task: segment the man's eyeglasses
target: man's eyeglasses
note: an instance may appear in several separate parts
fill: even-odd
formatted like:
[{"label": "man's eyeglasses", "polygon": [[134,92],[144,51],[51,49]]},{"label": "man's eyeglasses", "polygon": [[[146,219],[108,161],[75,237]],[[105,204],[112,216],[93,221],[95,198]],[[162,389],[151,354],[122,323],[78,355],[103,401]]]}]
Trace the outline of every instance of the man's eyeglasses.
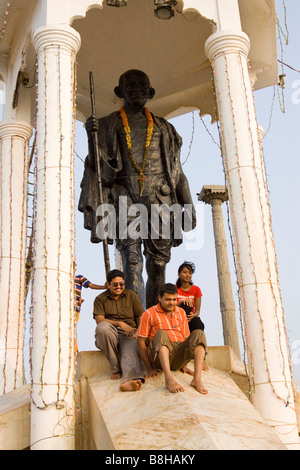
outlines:
[{"label": "man's eyeglasses", "polygon": [[125,282],[113,282],[111,283],[112,287],[116,287],[120,286],[122,289],[125,285]]}]

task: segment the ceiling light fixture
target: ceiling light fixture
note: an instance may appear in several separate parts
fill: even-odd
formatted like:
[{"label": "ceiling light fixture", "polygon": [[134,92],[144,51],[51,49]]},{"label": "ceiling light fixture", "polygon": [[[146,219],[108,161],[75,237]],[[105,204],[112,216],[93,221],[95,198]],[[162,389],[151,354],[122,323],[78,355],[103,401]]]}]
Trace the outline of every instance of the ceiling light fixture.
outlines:
[{"label": "ceiling light fixture", "polygon": [[127,0],[106,0],[107,5],[109,6],[120,7],[127,6]]},{"label": "ceiling light fixture", "polygon": [[169,1],[163,0],[154,0],[154,3],[157,7],[154,11],[155,16],[160,19],[165,20],[171,19],[175,14],[173,8],[177,5],[177,1],[175,0],[167,0]]}]

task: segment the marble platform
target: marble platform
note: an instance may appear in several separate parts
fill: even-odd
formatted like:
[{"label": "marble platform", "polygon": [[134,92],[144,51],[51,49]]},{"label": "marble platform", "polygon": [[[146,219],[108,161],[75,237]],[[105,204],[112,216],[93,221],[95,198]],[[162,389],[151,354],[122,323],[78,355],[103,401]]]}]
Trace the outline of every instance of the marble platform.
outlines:
[{"label": "marble platform", "polygon": [[30,447],[30,388],[29,384],[0,397],[0,450],[22,450]]},{"label": "marble platform", "polygon": [[[156,378],[147,380],[139,392],[119,392],[119,381],[110,381],[110,372],[100,356],[94,355],[94,358],[82,358],[91,369],[93,360],[97,361],[98,366],[102,369],[97,375],[86,377],[86,390],[82,395],[82,401],[87,393],[89,416],[85,428],[87,432],[85,446],[99,450],[254,450],[282,450],[287,449],[272,428],[266,425],[263,419],[232,378],[229,371],[216,369],[210,366],[209,371],[203,372],[203,381],[209,392],[207,396],[199,394],[190,384],[191,376],[178,372],[174,372],[177,381],[184,385],[185,391],[177,394],[171,394],[165,387],[163,375]],[[188,366],[193,369],[193,362]],[[87,374],[92,374],[90,369]]]},{"label": "marble platform", "polygon": [[[191,377],[178,372],[173,373],[177,379],[185,388],[185,393],[171,394],[165,389],[163,376],[146,381],[140,392],[123,393],[119,391],[119,382],[110,381],[110,372],[108,363],[102,352],[98,351],[79,352],[77,360],[77,375],[75,385],[77,408],[76,433],[76,450],[100,449],[113,450],[165,449],[170,450],[228,450],[232,449],[237,450],[277,450],[285,448],[273,430],[265,424],[263,419],[248,399],[247,382],[243,369],[228,346],[209,347],[207,362],[210,370],[203,373],[203,380],[209,392],[208,396],[202,396],[190,386]],[[29,449],[30,441],[30,385],[26,386],[0,397],[0,450],[16,450]],[[296,404],[298,410],[300,398],[298,393]]]}]

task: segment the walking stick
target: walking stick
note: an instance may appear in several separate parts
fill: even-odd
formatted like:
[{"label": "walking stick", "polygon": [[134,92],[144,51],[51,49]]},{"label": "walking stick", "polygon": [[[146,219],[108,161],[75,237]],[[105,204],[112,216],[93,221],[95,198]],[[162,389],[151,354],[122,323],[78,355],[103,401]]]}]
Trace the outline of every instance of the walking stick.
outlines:
[{"label": "walking stick", "polygon": [[[101,177],[100,162],[100,151],[98,139],[98,133],[99,132],[95,131],[91,134],[93,135],[94,153],[96,161],[96,172],[98,185],[100,206],[103,204],[103,193]],[[96,116],[96,110],[95,97],[93,77],[93,73],[89,71],[90,89],[91,104],[92,110],[92,115]],[[103,238],[103,250],[105,267],[106,277],[110,269],[110,264],[107,238]]]}]

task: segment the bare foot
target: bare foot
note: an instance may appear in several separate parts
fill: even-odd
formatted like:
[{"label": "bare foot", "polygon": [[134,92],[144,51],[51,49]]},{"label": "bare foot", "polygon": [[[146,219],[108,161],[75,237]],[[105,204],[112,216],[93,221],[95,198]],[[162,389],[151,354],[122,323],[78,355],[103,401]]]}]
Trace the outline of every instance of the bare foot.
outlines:
[{"label": "bare foot", "polygon": [[176,393],[185,391],[185,390],[181,385],[177,383],[173,376],[171,376],[165,379],[165,388],[166,388],[172,393]]},{"label": "bare foot", "polygon": [[112,373],[110,377],[112,381],[113,380],[117,380],[121,378],[122,374],[123,373]]},{"label": "bare foot", "polygon": [[192,386],[200,393],[206,395],[208,394],[208,392],[204,386],[202,381],[201,379],[197,379],[197,381],[194,377],[190,384]]},{"label": "bare foot", "polygon": [[186,366],[185,366],[181,369],[179,370],[183,373],[189,374],[188,375],[194,376],[194,372]]},{"label": "bare foot", "polygon": [[142,381],[138,379],[136,380],[130,380],[120,385],[120,390],[125,392],[126,391],[136,391],[140,390],[142,385]]},{"label": "bare foot", "polygon": [[203,369],[204,371],[208,371],[209,369],[209,368],[204,362],[203,367]]}]

